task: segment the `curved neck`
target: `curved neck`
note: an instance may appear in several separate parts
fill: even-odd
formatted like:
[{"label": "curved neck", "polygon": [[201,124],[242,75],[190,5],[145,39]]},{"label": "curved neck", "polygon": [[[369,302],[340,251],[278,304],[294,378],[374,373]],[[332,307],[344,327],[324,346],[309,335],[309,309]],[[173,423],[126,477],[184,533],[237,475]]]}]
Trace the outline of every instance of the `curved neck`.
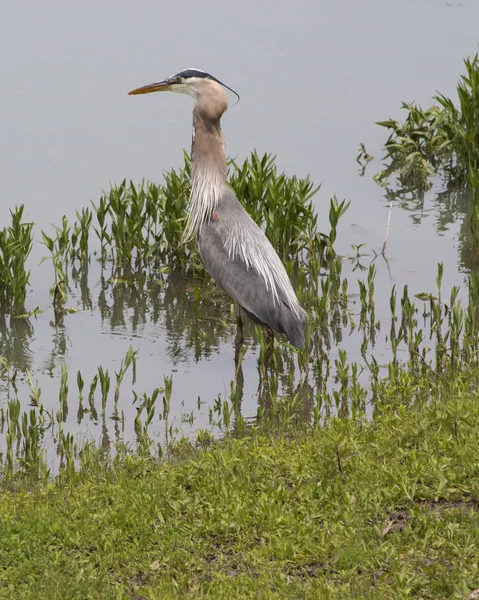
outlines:
[{"label": "curved neck", "polygon": [[191,193],[186,226],[183,236],[183,241],[187,241],[196,235],[201,224],[210,219],[218,206],[226,183],[227,166],[224,141],[221,131],[220,117],[212,118],[207,114],[203,114],[201,99],[196,102],[193,114],[193,129],[191,159]]},{"label": "curved neck", "polygon": [[220,119],[208,119],[202,114],[200,102],[196,102],[193,114],[193,130],[191,158],[192,156],[191,173],[192,185],[195,181],[207,178],[217,178],[226,183],[226,172],[227,168],[224,141],[221,130]]}]

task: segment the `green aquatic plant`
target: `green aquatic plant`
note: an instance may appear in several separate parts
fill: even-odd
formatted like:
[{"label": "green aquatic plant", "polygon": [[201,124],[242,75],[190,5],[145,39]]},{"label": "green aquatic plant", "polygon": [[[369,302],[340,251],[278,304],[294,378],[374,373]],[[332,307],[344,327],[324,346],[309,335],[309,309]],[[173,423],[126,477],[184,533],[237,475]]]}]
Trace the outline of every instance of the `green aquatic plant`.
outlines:
[{"label": "green aquatic plant", "polygon": [[83,263],[88,262],[89,258],[89,238],[93,215],[92,209],[84,208],[80,212],[76,211],[76,215],[78,220],[74,223],[71,234],[71,240],[70,257],[73,259],[77,258]]},{"label": "green aquatic plant", "polygon": [[[149,436],[148,429],[155,415],[155,408],[156,400],[163,389],[157,387],[149,397],[145,392],[141,397],[141,399],[135,391],[133,404],[140,398],[140,401],[137,410],[137,414],[134,421],[134,428],[137,439],[139,454],[144,456],[149,455],[151,451],[151,447],[153,443],[153,439]],[[142,421],[141,417],[143,410],[146,410],[146,418],[144,422]]]},{"label": "green aquatic plant", "polygon": [[0,230],[0,307],[2,311],[17,315],[25,313],[26,290],[29,283],[30,271],[25,267],[33,245],[33,222],[24,222],[24,204],[10,210],[11,224]]},{"label": "green aquatic plant", "polygon": [[283,260],[300,257],[303,252],[320,250],[322,238],[318,237],[317,216],[311,200],[320,188],[315,187],[308,177],[301,179],[287,176],[283,173],[278,173],[274,156],[266,154],[261,157],[254,151],[241,166],[231,161],[229,181],[231,186],[247,211],[259,226],[263,227],[266,235]]},{"label": "green aquatic plant", "polygon": [[[457,85],[457,102],[441,93],[437,93],[434,99],[437,103],[426,110],[413,103],[403,103],[402,108],[407,111],[407,117],[403,123],[393,119],[377,122],[391,131],[385,146],[386,151],[384,168],[374,175],[373,179],[386,188],[386,195],[391,199],[402,199],[411,195],[412,200],[419,198],[422,203],[424,192],[432,186],[432,177],[438,176],[446,180],[450,189],[466,191],[471,200],[471,209],[466,216],[472,235],[472,248],[475,254],[479,246],[479,55],[464,60],[466,73],[461,76]],[[358,162],[364,161],[365,149],[363,145],[358,156]],[[396,189],[390,189],[392,177],[396,178]]]},{"label": "green aquatic plant", "polygon": [[385,144],[387,165],[385,169],[380,171],[374,176],[374,180],[382,185],[387,185],[391,175],[396,175],[401,189],[408,189],[413,188],[428,189],[431,185],[430,179],[436,173],[436,169],[441,168],[449,159],[449,153],[452,144],[446,133],[440,125],[444,116],[440,107],[433,106],[425,110],[413,103],[403,103],[402,107],[408,113],[404,123],[394,120],[381,121],[376,124],[391,130],[390,136]]},{"label": "green aquatic plant", "polygon": [[[357,328],[362,333],[361,358],[355,361],[340,343],[350,319],[344,320],[350,305],[346,287],[337,283],[340,272],[334,260],[331,265],[334,274],[323,278],[323,293],[311,310],[311,339],[307,351],[297,356],[287,347],[276,346],[269,362],[269,373],[265,373],[262,355],[264,343],[260,335],[258,368],[260,383],[254,428],[272,433],[293,433],[322,423],[334,416],[361,418],[372,409],[374,414],[404,406],[411,410],[436,398],[443,398],[462,385],[474,390],[479,384],[479,320],[476,315],[479,302],[479,277],[470,276],[469,284],[469,301],[464,305],[459,301],[459,288],[453,287],[446,298],[443,289],[444,267],[439,263],[435,294],[423,292],[412,298],[406,285],[399,296],[393,287],[390,299],[391,324],[388,333],[389,357],[381,352],[381,363],[374,355],[374,339],[380,329],[375,314],[375,266],[371,265],[367,278],[359,282]],[[61,462],[62,477],[78,468],[83,447],[81,439],[72,441],[68,416],[68,370],[63,362],[59,385],[58,404],[49,410],[45,408],[40,387],[28,373],[26,394],[29,410],[22,410],[21,390],[11,384],[11,395],[6,410],[0,409],[0,470],[5,478],[41,477],[52,469],[45,456],[49,438],[55,441]],[[79,397],[78,420],[87,418],[96,424],[100,411],[95,408],[95,394],[98,387],[101,398],[101,423],[107,457],[109,450],[107,418],[113,422],[118,443],[122,439],[119,427],[124,427],[125,413],[119,406],[119,390],[128,369],[134,371],[131,386],[122,396],[122,404],[131,403],[137,410],[134,426],[138,447],[143,455],[168,452],[178,433],[178,409],[181,405],[174,393],[172,376],[164,376],[164,385],[150,395],[136,391],[135,350],[130,347],[114,372],[116,383],[113,415],[107,417],[107,404],[113,380],[108,370],[99,366],[88,389],[80,372],[75,373]],[[243,387],[242,365],[244,354],[240,352],[237,357],[232,381],[227,392],[219,395],[209,408],[211,428],[222,435],[246,435],[252,426],[241,414]],[[196,414],[183,410],[180,423],[194,426]],[[4,377],[9,380],[13,377],[6,361],[2,361]],[[152,426],[156,418],[164,423],[163,435]],[[83,392],[89,389],[88,400],[83,407]],[[156,402],[161,397],[162,406],[156,411]],[[198,400],[198,413],[205,403]]]},{"label": "green aquatic plant", "polygon": [[452,178],[463,178],[467,181],[470,170],[475,171],[479,170],[479,55],[476,54],[473,58],[469,58],[464,61],[466,73],[460,77],[457,87],[458,103],[457,107],[451,99],[439,93],[435,98],[439,103],[443,111],[440,127],[447,137],[451,141],[450,156],[445,152],[446,157],[450,159],[450,164],[446,167]]},{"label": "green aquatic plant", "polygon": [[47,260],[51,260],[54,273],[54,282],[50,290],[55,318],[55,323],[59,323],[68,310],[65,305],[68,299],[67,257],[71,245],[70,238],[71,227],[69,227],[66,217],[62,218],[62,228],[54,226],[57,235],[53,237],[48,236],[45,232],[41,232],[44,244],[50,252],[50,256],[41,258],[40,264]]},{"label": "green aquatic plant", "polygon": [[[115,411],[118,412],[118,406],[120,394],[120,389],[124,376],[131,365],[134,373],[135,373],[136,367],[136,356],[138,351],[131,346],[130,346],[124,358],[121,362],[118,372],[115,372],[116,382],[114,397],[114,401]],[[100,379],[102,388],[103,390],[103,382],[102,375],[100,372]]]},{"label": "green aquatic plant", "polygon": [[[77,213],[78,220],[73,227],[72,256],[85,256],[88,242],[88,233],[91,221],[101,246],[101,258],[110,259],[121,269],[126,265],[136,269],[146,265],[156,265],[198,274],[205,274],[195,243],[182,244],[182,239],[190,190],[190,157],[185,151],[183,167],[165,172],[163,185],[144,181],[137,185],[124,181],[103,194],[97,203],[92,203],[92,215],[88,212]],[[260,157],[255,151],[242,163],[229,162],[229,183],[255,221],[264,229],[267,236],[282,258],[295,260],[306,259],[309,254],[323,255],[329,240],[319,232],[316,213],[311,200],[318,190],[308,178],[301,179],[278,172],[274,156],[267,154]],[[77,239],[81,245],[77,251]]]},{"label": "green aquatic plant", "polygon": [[379,184],[387,186],[392,175],[397,177],[399,187],[404,190],[415,188],[428,189],[431,185],[431,178],[435,175],[443,175],[448,181],[470,183],[470,172],[477,172],[479,165],[479,58],[477,54],[472,58],[467,58],[464,62],[466,73],[461,75],[457,88],[458,103],[438,92],[434,98],[437,103],[426,110],[414,103],[403,103],[402,108],[408,112],[404,123],[392,119],[378,122],[380,126],[385,127],[392,131],[385,145],[386,153],[385,159],[387,166],[373,177]]}]

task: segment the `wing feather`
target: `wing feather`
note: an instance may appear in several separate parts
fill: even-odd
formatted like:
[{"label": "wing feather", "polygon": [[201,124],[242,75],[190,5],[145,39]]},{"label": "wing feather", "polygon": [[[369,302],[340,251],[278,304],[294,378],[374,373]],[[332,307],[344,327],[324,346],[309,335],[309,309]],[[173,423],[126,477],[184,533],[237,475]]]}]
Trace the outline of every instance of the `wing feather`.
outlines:
[{"label": "wing feather", "polygon": [[235,202],[220,205],[215,213],[215,219],[209,220],[201,225],[198,238],[200,253],[206,268],[213,278],[256,322],[268,325],[274,330],[286,334],[292,343],[299,348],[304,348],[304,323],[306,315],[297,300],[284,268],[277,255],[262,231],[251,219],[231,192]]}]

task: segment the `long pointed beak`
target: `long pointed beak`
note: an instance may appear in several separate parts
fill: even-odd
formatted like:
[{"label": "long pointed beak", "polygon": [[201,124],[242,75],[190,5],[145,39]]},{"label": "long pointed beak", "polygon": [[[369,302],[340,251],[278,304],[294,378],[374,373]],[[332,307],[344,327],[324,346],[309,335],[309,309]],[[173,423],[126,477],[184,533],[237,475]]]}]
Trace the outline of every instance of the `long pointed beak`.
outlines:
[{"label": "long pointed beak", "polygon": [[171,85],[168,80],[163,80],[163,81],[146,85],[135,89],[129,92],[128,91],[128,95],[133,95],[146,94],[154,92],[166,91],[170,89]]}]

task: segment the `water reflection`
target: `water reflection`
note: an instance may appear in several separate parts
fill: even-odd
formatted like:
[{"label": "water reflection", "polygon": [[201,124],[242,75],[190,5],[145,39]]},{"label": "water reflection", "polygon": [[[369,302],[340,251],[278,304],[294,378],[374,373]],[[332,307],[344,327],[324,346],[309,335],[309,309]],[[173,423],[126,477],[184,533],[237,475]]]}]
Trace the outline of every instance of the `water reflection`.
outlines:
[{"label": "water reflection", "polygon": [[450,224],[459,221],[460,225],[459,233],[457,238],[458,246],[458,262],[460,270],[467,273],[477,274],[479,271],[479,256],[474,244],[471,225],[473,206],[472,193],[470,189],[463,185],[456,185],[448,184],[443,192],[437,194],[435,202],[435,207],[437,211],[437,231],[443,231]]},{"label": "water reflection", "polygon": [[[470,204],[471,196],[467,189],[463,186],[448,183],[444,183],[445,187],[442,191],[430,192],[413,188],[384,188],[383,199],[388,204],[392,202],[395,205],[409,213],[413,224],[419,225],[424,217],[430,213],[434,214],[436,218],[436,230],[440,234],[448,230],[449,226],[459,220],[470,215]],[[426,198],[431,198],[432,206],[429,208],[425,208],[425,202]]]},{"label": "water reflection", "polygon": [[193,279],[179,272],[171,272],[164,286],[163,307],[164,324],[168,333],[169,340],[194,351],[194,358],[196,362],[203,358],[207,358],[217,351],[221,342],[226,342],[231,339],[234,333],[234,321],[231,300],[214,285],[198,287]]},{"label": "water reflection", "polygon": [[5,358],[10,365],[23,372],[31,368],[33,356],[32,352],[30,348],[34,335],[34,328],[29,319],[18,319],[4,313],[0,312],[0,356]]},{"label": "water reflection", "polygon": [[388,187],[384,188],[383,198],[388,204],[392,203],[411,214],[411,220],[414,225],[418,225],[420,224],[425,213],[424,207],[426,194],[423,190],[408,187],[404,187],[395,189]]},{"label": "water reflection", "polygon": [[[425,217],[433,214],[435,218],[435,229],[439,235],[445,234],[455,222],[459,224],[459,233],[457,237],[458,247],[458,262],[460,270],[469,273],[477,273],[479,269],[479,256],[473,244],[473,238],[471,229],[472,207],[472,197],[471,190],[464,185],[445,181],[439,183],[443,189],[437,191],[424,193],[424,191],[407,188],[385,188],[383,198],[386,202],[390,202],[409,213],[413,225],[420,225]],[[430,206],[426,208],[426,199],[430,199]]]},{"label": "water reflection", "polygon": [[[68,270],[69,290],[68,306],[75,306],[87,314],[67,315],[58,323],[50,322],[51,342],[47,357],[40,357],[40,370],[34,371],[34,364],[20,361],[18,352],[9,355],[14,366],[32,367],[36,378],[46,374],[54,384],[48,390],[44,378],[38,386],[46,391],[41,395],[54,420],[53,427],[62,433],[61,457],[66,457],[72,432],[81,432],[78,440],[91,435],[105,453],[113,451],[118,443],[136,440],[140,447],[150,447],[144,408],[147,396],[151,399],[153,393],[145,391],[153,381],[156,391],[162,385],[157,379],[191,371],[194,364],[200,364],[199,377],[204,380],[211,369],[209,358],[213,356],[220,366],[215,368],[214,392],[201,399],[195,389],[195,378],[188,374],[189,384],[180,383],[181,392],[173,397],[172,408],[160,393],[151,427],[153,435],[157,436],[160,428],[164,434],[163,447],[186,427],[188,434],[205,425],[216,433],[231,431],[239,435],[247,426],[261,422],[276,427],[292,424],[310,423],[316,406],[330,390],[324,382],[329,377],[331,368],[330,355],[335,353],[351,323],[348,314],[347,286],[342,280],[340,259],[336,257],[329,266],[329,272],[312,282],[313,275],[301,274],[301,287],[311,314],[308,338],[311,347],[303,353],[291,348],[282,337],[277,340],[268,337],[246,317],[238,318],[230,299],[215,285],[179,271],[166,272],[156,267],[145,269],[115,268],[98,262],[76,264]],[[121,408],[111,403],[118,377],[118,357],[102,353],[103,347],[96,350],[94,361],[82,353],[79,360],[70,354],[73,346],[78,353],[84,340],[86,351],[111,339],[112,333],[136,347],[135,338],[146,341],[142,348],[150,352],[150,344],[161,339],[161,349],[141,358],[142,377],[137,389],[135,376],[123,384]],[[26,357],[34,334],[35,320],[14,322],[24,331],[23,349]],[[371,313],[366,311],[363,324],[364,336],[372,337],[368,319]],[[1,337],[4,346],[11,338],[17,345],[22,337],[11,333]],[[168,356],[168,367],[161,364],[161,352]],[[105,373],[111,383],[105,395],[104,388]],[[136,389],[141,390],[142,405],[138,407]],[[48,314],[44,314],[42,325],[48,325]],[[75,409],[69,410],[68,403],[73,399]],[[60,407],[58,403],[58,382],[60,386]],[[80,323],[90,328],[83,332]],[[197,400],[197,410],[191,403]]]},{"label": "water reflection", "polygon": [[[208,357],[218,350],[219,344],[230,339],[233,333],[233,325],[230,317],[231,303],[227,296],[214,286],[195,287],[194,279],[180,272],[173,271],[166,276],[154,272],[132,271],[124,269],[108,276],[102,271],[97,303],[103,325],[112,331],[127,328],[133,332],[137,332],[147,324],[160,325],[165,329],[169,355],[177,362],[187,361],[188,355],[187,350],[193,350],[195,362]],[[90,294],[85,284],[82,289],[82,298],[90,298]]]},{"label": "water reflection", "polygon": [[68,330],[67,329],[62,318],[58,323],[55,321],[51,321],[50,325],[53,331],[51,341],[52,339],[52,347],[47,358],[43,360],[41,369],[45,372],[52,378],[56,376],[58,366],[67,355],[69,346]]},{"label": "water reflection", "polygon": [[[97,304],[103,325],[112,331],[117,330],[139,331],[148,323],[162,328],[167,345],[167,351],[174,364],[191,361],[191,354],[195,362],[204,361],[218,351],[221,343],[231,345],[231,355],[234,367],[230,398],[233,405],[235,417],[233,429],[241,426],[245,383],[243,360],[247,351],[253,352],[258,348],[254,334],[254,326],[244,315],[240,317],[227,296],[214,284],[201,284],[191,276],[175,270],[167,274],[154,270],[150,272],[138,271],[123,270],[112,273],[101,272]],[[313,404],[313,389],[308,381],[308,376],[297,382],[297,354],[286,346],[275,344],[273,339],[265,339],[264,331],[257,326],[256,335],[260,342],[257,354],[258,402],[258,418],[270,419],[272,408],[278,398],[287,399],[287,403],[295,406],[295,418],[299,420],[310,420]],[[332,343],[338,343],[342,338],[342,328],[348,324],[347,317],[338,305],[333,312],[330,325],[315,331],[312,340],[316,339],[321,346],[325,343],[330,348]],[[87,285],[82,285],[82,298],[91,298]]]},{"label": "water reflection", "polygon": [[93,310],[93,302],[91,292],[88,284],[89,270],[89,261],[84,259],[80,264],[74,263],[71,270],[71,280],[73,284],[81,303],[82,310]]}]

